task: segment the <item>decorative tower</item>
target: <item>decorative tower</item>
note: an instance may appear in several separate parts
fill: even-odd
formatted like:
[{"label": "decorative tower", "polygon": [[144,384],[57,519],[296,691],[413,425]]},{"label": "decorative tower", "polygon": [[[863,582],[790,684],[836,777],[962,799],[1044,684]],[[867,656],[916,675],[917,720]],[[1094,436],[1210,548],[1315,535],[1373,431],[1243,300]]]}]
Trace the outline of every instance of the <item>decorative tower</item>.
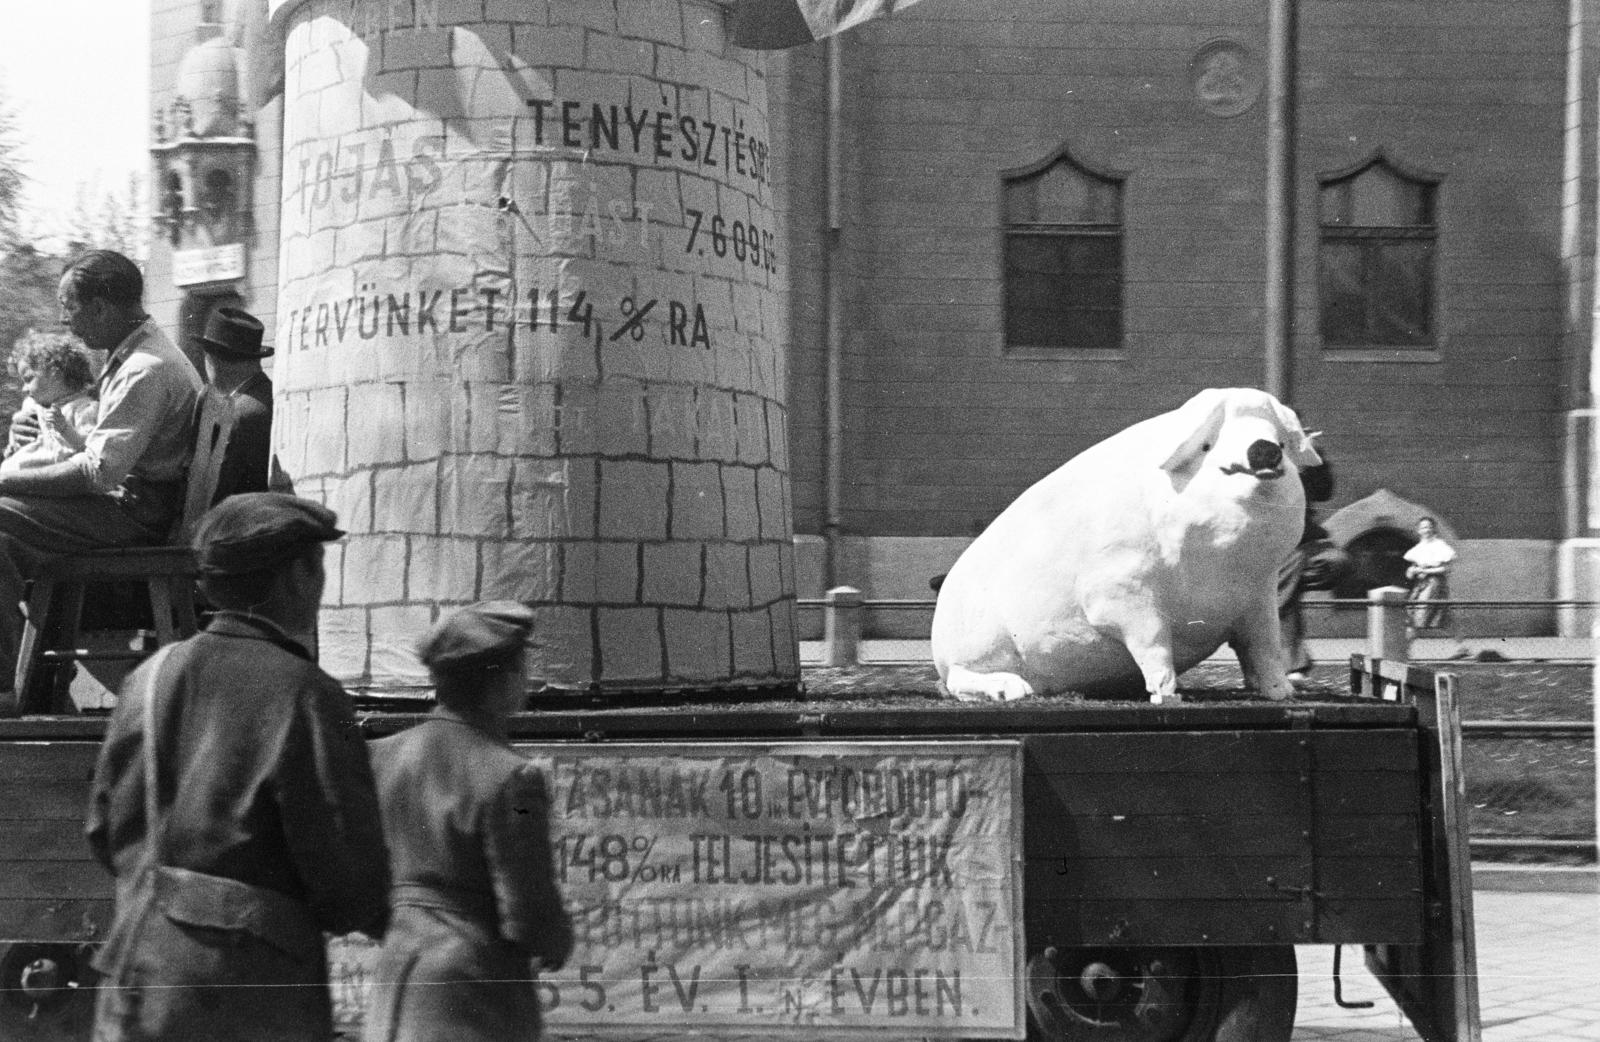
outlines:
[{"label": "decorative tower", "polygon": [[204,36],[181,59],[173,99],[155,112],[153,153],[156,189],[156,221],[173,249],[173,279],[177,286],[228,289],[246,276],[247,248],[252,229],[251,187],[255,174],[256,144],[241,96],[236,50],[220,32],[220,25],[206,23],[200,28]]}]

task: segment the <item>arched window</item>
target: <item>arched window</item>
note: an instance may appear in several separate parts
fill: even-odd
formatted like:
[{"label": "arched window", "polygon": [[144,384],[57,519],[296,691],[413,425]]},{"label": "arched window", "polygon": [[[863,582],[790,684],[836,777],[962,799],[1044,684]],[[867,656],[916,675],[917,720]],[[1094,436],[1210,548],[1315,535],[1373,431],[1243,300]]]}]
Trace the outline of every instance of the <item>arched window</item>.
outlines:
[{"label": "arched window", "polygon": [[228,171],[218,168],[214,168],[206,172],[202,205],[207,221],[216,226],[222,225],[233,213],[235,209],[234,179]]},{"label": "arched window", "polygon": [[1064,146],[1045,159],[1027,167],[1002,172],[1004,313],[1004,340],[1006,349],[1118,349],[1122,346],[1123,264],[1122,183],[1126,175],[1096,170],[1073,158]]},{"label": "arched window", "polygon": [[166,173],[163,184],[162,219],[167,227],[171,243],[175,245],[180,241],[184,218],[184,204],[183,181],[181,175],[175,171]]},{"label": "arched window", "polygon": [[1437,343],[1435,282],[1438,178],[1405,170],[1379,153],[1355,168],[1319,176],[1319,264],[1320,328],[1324,347],[1432,348]]}]

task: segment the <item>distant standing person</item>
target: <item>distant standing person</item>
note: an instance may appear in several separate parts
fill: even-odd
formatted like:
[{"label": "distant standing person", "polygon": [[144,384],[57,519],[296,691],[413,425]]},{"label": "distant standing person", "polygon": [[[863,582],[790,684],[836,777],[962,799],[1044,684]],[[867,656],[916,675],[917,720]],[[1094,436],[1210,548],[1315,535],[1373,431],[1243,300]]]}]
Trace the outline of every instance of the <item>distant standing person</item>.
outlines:
[{"label": "distant standing person", "polygon": [[[1439,632],[1455,640],[1448,601],[1450,596],[1448,575],[1458,554],[1437,533],[1437,523],[1433,517],[1422,517],[1417,524],[1418,542],[1402,555],[1408,563],[1406,575],[1411,584],[1408,600],[1409,625],[1415,637],[1429,630]],[[1467,654],[1457,643],[1456,658]]]},{"label": "distant standing person", "polygon": [[257,318],[240,308],[225,306],[213,310],[198,341],[203,350],[206,381],[215,391],[225,396],[232,406],[234,421],[219,475],[213,503],[235,494],[268,491],[271,454],[272,382],[262,368],[261,361],[273,355],[275,349],[263,346],[264,326]]},{"label": "distant standing person", "polygon": [[125,680],[99,755],[87,824],[89,847],[116,878],[116,914],[94,964],[105,975],[96,997],[95,1042],[329,1042],[333,1029],[323,934],[359,931],[379,938],[387,920],[390,877],[368,753],[348,696],[310,655],[324,583],[323,544],[341,536],[332,511],[285,494],[261,493],[234,497],[206,513],[195,539],[202,592],[218,609],[201,634],[164,648]]},{"label": "distant standing person", "polygon": [[32,419],[26,430],[15,423],[10,431],[0,471],[14,471],[63,462],[85,447],[87,436],[97,422],[98,404],[91,393],[94,380],[93,364],[81,343],[69,333],[30,331],[16,342],[9,362],[26,397],[19,415]]},{"label": "distant standing person", "polygon": [[390,927],[375,969],[364,1034],[365,1042],[532,1042],[540,1036],[540,1012],[535,980],[538,969],[558,970],[572,949],[573,932],[554,879],[545,784],[538,769],[506,742],[506,722],[524,698],[524,647],[532,625],[532,611],[518,602],[498,601],[471,605],[442,620],[423,638],[418,653],[433,677],[438,705],[430,717],[405,732],[373,743],[373,762],[394,874]]},{"label": "distant standing person", "polygon": [[1287,675],[1292,684],[1304,684],[1314,664],[1305,640],[1302,600],[1306,590],[1334,590],[1350,574],[1354,565],[1350,555],[1331,541],[1326,530],[1318,519],[1318,507],[1332,498],[1335,488],[1332,466],[1325,448],[1319,444],[1315,446],[1323,462],[1300,470],[1299,474],[1306,500],[1304,525],[1299,542],[1280,568],[1278,584],[1280,628],[1287,657]]}]

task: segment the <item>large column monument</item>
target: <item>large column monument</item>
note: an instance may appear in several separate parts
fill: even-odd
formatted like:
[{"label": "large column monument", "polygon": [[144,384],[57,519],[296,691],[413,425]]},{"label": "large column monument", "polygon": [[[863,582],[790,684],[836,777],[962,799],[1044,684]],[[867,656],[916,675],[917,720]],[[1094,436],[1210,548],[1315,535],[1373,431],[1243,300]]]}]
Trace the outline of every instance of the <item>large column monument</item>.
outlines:
[{"label": "large column monument", "polygon": [[409,646],[440,611],[484,597],[528,602],[540,614],[531,671],[559,687],[610,690],[788,684],[797,680],[784,372],[773,293],[784,262],[772,215],[765,84],[760,56],[727,42],[724,4],[698,0],[276,0],[271,21],[285,57],[275,451],[298,491],[336,508],[351,535],[330,561],[320,653],[325,667],[351,685],[393,689],[423,681]]}]

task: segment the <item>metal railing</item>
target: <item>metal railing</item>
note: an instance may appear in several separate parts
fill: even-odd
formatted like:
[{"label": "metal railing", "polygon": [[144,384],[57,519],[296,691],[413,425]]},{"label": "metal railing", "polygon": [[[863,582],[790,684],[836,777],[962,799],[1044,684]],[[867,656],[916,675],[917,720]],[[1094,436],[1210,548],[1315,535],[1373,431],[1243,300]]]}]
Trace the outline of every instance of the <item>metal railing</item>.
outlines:
[{"label": "metal railing", "polygon": [[[816,612],[822,613],[824,641],[833,640],[826,634],[836,634],[838,639],[859,643],[868,633],[870,620],[880,621],[883,614],[927,614],[930,618],[938,602],[931,598],[867,598],[850,586],[831,590],[822,598],[798,598],[795,605],[804,617],[809,615],[814,633]],[[1600,600],[1568,599],[1515,599],[1463,598],[1430,601],[1428,606],[1457,611],[1547,613],[1568,613],[1600,609]],[[1318,598],[1303,600],[1302,608],[1317,615],[1335,611],[1349,611],[1372,608],[1371,594],[1366,598]],[[904,631],[894,635],[898,639],[927,639],[926,628],[895,627]],[[1457,627],[1463,636],[1501,636],[1494,632],[1483,633],[1471,627]],[[1397,587],[1380,588],[1399,592],[1397,603],[1393,592],[1386,594],[1390,601],[1405,606],[1405,592]],[[831,664],[850,664],[829,654]],[[1312,631],[1312,637],[1328,635]]]},{"label": "metal railing", "polygon": [[[1594,798],[1595,724],[1587,720],[1539,720],[1481,719],[1461,723],[1468,763],[1466,779],[1473,829],[1470,840],[1474,855],[1596,858],[1595,811],[1586,804]],[[830,590],[823,599],[799,600],[799,608],[823,611],[822,666],[858,665],[867,611],[932,611],[935,600],[868,598],[852,587]],[[1305,607],[1364,607],[1366,611],[1366,652],[1371,658],[1402,661],[1409,657],[1406,591],[1394,586],[1371,591],[1365,600],[1346,599],[1306,601]],[[1598,608],[1600,601],[1576,600],[1535,601],[1466,599],[1443,602],[1453,607]]]}]

